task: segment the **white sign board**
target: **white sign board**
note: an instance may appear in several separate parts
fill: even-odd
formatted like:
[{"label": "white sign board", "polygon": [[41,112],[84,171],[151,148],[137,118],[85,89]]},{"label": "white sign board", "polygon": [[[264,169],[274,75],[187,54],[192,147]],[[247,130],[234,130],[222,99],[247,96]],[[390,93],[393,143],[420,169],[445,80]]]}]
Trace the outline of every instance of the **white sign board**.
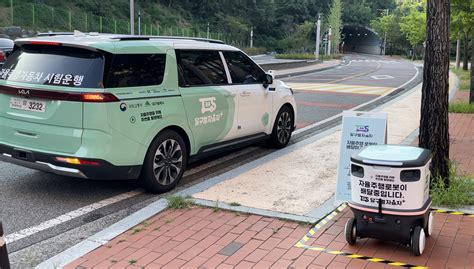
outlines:
[{"label": "white sign board", "polygon": [[344,111],[343,114],[340,150],[340,156],[337,174],[337,181],[335,197],[335,203],[338,203],[351,200],[351,188],[350,165],[350,159],[351,155],[358,152],[364,148],[371,145],[386,144],[387,128],[387,113],[347,111]]}]

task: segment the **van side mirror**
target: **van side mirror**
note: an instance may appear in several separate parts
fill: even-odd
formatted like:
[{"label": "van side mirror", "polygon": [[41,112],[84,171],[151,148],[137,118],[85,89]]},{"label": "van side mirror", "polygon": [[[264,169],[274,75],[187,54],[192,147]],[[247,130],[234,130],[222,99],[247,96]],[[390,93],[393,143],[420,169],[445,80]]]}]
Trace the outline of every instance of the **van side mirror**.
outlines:
[{"label": "van side mirror", "polygon": [[269,85],[273,84],[273,76],[270,74],[264,74],[262,79],[263,85],[266,89]]}]

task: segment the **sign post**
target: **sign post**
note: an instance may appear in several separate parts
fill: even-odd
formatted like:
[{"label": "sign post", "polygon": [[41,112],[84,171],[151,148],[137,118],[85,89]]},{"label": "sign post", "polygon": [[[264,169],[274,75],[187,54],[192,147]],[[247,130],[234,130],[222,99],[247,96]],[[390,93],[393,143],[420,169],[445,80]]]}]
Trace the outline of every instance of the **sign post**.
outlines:
[{"label": "sign post", "polygon": [[337,174],[337,185],[335,196],[335,204],[351,200],[350,159],[351,155],[359,151],[368,146],[382,144],[386,144],[387,140],[387,114],[385,113],[348,111],[343,111],[342,131],[340,149],[340,156]]}]

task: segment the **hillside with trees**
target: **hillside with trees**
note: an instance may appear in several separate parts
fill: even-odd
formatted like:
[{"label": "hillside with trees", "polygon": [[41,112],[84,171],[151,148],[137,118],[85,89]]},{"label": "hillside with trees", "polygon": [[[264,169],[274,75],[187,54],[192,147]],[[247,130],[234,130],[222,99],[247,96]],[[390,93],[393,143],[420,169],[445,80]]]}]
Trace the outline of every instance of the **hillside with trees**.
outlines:
[{"label": "hillside with trees", "polygon": [[[249,43],[250,29],[254,30],[254,46],[263,47],[270,51],[311,51],[315,33],[314,24],[319,13],[323,16],[323,33],[329,27],[330,11],[334,5],[332,0],[296,0],[292,1],[278,0],[202,0],[198,1],[184,0],[135,0],[136,10],[141,12],[142,26],[141,32],[148,34],[175,35],[179,34],[201,36],[206,34],[208,23],[212,38],[219,38],[244,48]],[[128,30],[129,6],[129,0],[74,0],[70,1],[56,0],[13,0],[13,16],[11,16],[11,0],[0,0],[0,26],[10,25],[13,18],[13,25],[25,26],[41,30],[66,31],[70,28],[85,31],[117,32],[124,33]],[[379,16],[381,9],[391,8],[395,7],[395,0],[366,0],[362,1],[348,0],[338,0],[342,4],[338,8],[342,20],[341,25],[348,23],[362,25],[369,25],[371,19]],[[337,18],[330,18],[338,22]]]}]

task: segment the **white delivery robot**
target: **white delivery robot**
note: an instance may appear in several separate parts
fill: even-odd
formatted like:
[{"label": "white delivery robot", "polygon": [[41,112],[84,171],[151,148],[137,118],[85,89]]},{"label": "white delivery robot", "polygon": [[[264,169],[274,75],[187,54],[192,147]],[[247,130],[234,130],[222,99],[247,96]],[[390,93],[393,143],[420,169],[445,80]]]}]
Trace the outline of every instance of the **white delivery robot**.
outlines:
[{"label": "white delivery robot", "polygon": [[357,238],[374,238],[402,243],[412,247],[413,253],[418,256],[422,254],[425,246],[425,237],[432,235],[433,217],[430,211],[431,199],[429,195],[430,177],[429,167],[431,160],[431,152],[425,149],[409,146],[387,145],[377,145],[368,147],[351,157],[351,190],[352,200],[348,203],[355,216],[347,221],[345,228],[345,238],[350,245],[355,244]]}]

